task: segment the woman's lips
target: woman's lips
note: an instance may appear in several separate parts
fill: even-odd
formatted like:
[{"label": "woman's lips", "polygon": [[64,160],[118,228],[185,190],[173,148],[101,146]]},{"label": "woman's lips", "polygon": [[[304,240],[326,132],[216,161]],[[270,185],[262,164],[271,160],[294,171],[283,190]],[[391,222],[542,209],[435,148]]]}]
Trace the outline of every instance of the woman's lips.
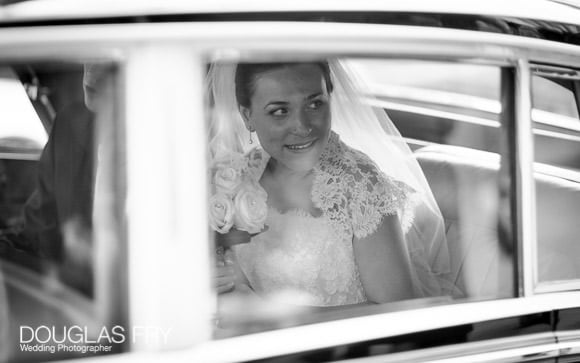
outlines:
[{"label": "woman's lips", "polygon": [[301,151],[306,150],[313,146],[317,139],[316,139],[305,142],[293,144],[289,144],[285,145],[286,148],[292,151]]}]

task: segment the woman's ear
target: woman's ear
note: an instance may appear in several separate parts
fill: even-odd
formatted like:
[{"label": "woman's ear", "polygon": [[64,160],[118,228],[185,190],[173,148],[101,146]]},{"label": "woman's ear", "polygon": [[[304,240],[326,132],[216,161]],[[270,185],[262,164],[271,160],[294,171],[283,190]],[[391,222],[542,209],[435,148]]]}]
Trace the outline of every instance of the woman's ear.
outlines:
[{"label": "woman's ear", "polygon": [[239,111],[241,115],[245,125],[248,130],[254,130],[254,128],[252,124],[250,116],[251,116],[251,112],[249,108],[239,105]]}]

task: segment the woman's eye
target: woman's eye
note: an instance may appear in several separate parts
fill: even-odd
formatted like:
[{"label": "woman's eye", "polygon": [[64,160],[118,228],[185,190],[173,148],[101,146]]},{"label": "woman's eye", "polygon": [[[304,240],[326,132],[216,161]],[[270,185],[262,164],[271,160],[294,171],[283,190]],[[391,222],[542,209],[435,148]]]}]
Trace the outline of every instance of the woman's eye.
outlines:
[{"label": "woman's eye", "polygon": [[315,110],[318,109],[324,105],[324,101],[320,100],[315,100],[311,102],[308,107]]},{"label": "woman's eye", "polygon": [[288,110],[285,108],[277,108],[279,109],[275,109],[271,111],[270,110],[270,114],[274,116],[284,116],[288,114]]}]

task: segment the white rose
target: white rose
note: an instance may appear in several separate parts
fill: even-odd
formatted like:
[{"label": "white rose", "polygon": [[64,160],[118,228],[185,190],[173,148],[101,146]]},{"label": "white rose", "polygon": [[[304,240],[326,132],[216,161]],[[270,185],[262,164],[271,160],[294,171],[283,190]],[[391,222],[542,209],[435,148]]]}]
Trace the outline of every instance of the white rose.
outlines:
[{"label": "white rose", "polygon": [[221,166],[216,170],[214,178],[214,184],[218,193],[221,192],[230,195],[234,195],[238,189],[242,181],[242,177],[240,171],[233,167],[225,166]]},{"label": "white rose", "polygon": [[210,198],[209,203],[209,212],[210,226],[216,231],[223,234],[229,232],[234,222],[234,205],[230,197],[222,193],[217,193]]},{"label": "white rose", "polygon": [[237,229],[253,234],[254,233],[259,233],[264,227],[268,211],[266,202],[267,198],[267,194],[261,186],[253,183],[245,183],[239,190],[234,199],[235,213],[234,222]]}]

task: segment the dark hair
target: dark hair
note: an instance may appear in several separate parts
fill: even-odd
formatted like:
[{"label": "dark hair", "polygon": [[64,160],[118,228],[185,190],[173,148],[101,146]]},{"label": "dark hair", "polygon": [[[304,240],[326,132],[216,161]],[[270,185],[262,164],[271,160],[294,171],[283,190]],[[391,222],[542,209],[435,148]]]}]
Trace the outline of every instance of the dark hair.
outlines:
[{"label": "dark hair", "polygon": [[322,71],[328,93],[332,93],[333,87],[330,75],[330,69],[328,63],[324,61],[319,62],[289,62],[267,63],[239,63],[236,70],[235,81],[235,93],[238,104],[245,107],[250,107],[252,97],[255,91],[255,82],[259,74],[276,69],[304,64],[311,64],[319,66]]}]

